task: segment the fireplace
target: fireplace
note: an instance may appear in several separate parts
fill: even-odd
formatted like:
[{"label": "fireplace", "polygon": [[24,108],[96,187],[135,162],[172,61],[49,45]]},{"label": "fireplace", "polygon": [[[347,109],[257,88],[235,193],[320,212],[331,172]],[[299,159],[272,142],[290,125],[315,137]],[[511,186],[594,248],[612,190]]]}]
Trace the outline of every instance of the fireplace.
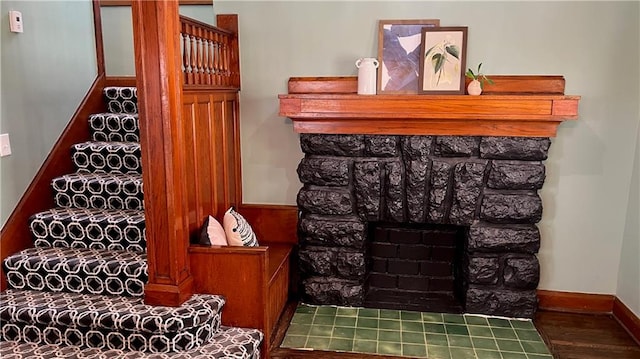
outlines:
[{"label": "fireplace", "polygon": [[[541,237],[535,224],[542,218],[542,203],[537,191],[542,187],[545,176],[544,163],[550,143],[548,138],[477,136],[410,136],[301,134],[300,141],[305,156],[298,167],[299,177],[304,186],[298,193],[300,250],[299,255],[304,299],[310,303],[360,306],[377,305],[384,307],[402,306],[419,310],[465,312],[522,317],[533,317],[537,306],[536,289],[539,278],[539,265],[536,255]],[[398,293],[416,295],[406,303],[392,300],[394,291]]]},{"label": "fireplace", "polygon": [[564,95],[565,80],[560,76],[491,76],[495,84],[481,96],[439,95],[355,95],[357,81],[354,77],[294,78],[289,79],[289,94],[280,95],[280,115],[291,118],[305,155],[297,169],[302,186],[297,198],[300,215],[298,223],[300,290],[305,301],[318,304],[394,307],[409,309],[449,311],[532,318],[537,308],[536,290],[540,271],[537,255],[540,245],[540,234],[536,225],[542,217],[542,201],[538,194],[545,180],[544,161],[557,128],[564,120],[577,119],[579,96]]}]

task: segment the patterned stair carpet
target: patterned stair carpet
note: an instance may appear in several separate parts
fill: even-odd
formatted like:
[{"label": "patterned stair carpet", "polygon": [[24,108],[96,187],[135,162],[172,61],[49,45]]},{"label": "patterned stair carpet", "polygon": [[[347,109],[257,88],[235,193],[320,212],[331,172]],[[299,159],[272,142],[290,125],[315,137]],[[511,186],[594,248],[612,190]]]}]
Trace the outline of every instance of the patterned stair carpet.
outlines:
[{"label": "patterned stair carpet", "polygon": [[108,349],[82,348],[75,346],[51,344],[45,345],[40,345],[28,342],[6,341],[0,342],[0,357],[9,359],[18,358],[79,358],[94,359],[117,358],[163,359],[170,358],[174,359],[209,358],[246,358],[257,359],[261,357],[258,349],[258,345],[262,339],[262,333],[255,329],[244,329],[229,327],[221,327],[208,343],[190,350],[171,353],[148,353],[132,351],[125,351],[118,349]]},{"label": "patterned stair carpet", "polygon": [[281,347],[295,349],[351,352],[435,359],[552,359],[551,354],[530,319],[526,320],[463,314],[424,313],[411,311],[329,306],[316,306],[300,304],[297,308],[286,334]]},{"label": "patterned stair carpet", "polygon": [[35,246],[6,257],[2,264],[9,288],[0,294],[0,358],[259,358],[263,334],[258,330],[220,326],[225,299],[215,295],[195,295],[178,308],[148,306],[143,303],[144,287],[148,279],[142,175],[140,153],[136,88],[108,87],[104,91],[108,113],[90,115],[91,141],[76,144],[71,149],[71,156],[77,171],[53,179],[52,186],[56,207],[30,216],[29,225]]}]

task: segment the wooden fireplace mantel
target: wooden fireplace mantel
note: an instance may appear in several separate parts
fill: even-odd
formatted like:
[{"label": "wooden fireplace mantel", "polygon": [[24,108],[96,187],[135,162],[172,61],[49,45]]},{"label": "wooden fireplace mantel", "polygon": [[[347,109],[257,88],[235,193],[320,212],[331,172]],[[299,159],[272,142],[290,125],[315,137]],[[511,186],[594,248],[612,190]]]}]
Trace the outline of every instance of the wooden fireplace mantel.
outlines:
[{"label": "wooden fireplace mantel", "polygon": [[563,121],[577,119],[579,96],[564,96],[564,79],[560,76],[489,76],[495,81],[495,85],[485,87],[485,92],[480,96],[458,95],[385,94],[379,95],[356,95],[357,77],[290,78],[289,83],[289,94],[280,95],[280,116],[292,118],[296,133],[349,134],[436,135],[466,135],[544,137],[555,137],[558,125]]}]

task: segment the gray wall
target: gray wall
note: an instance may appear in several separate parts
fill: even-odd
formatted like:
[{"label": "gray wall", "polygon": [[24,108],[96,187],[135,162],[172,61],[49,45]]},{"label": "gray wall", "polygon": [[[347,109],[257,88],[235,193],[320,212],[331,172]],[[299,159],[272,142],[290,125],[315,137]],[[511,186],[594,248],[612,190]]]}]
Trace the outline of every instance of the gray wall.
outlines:
[{"label": "gray wall", "polygon": [[[105,51],[105,62],[106,72],[108,76],[135,76],[135,72],[132,25],[131,6],[105,6],[101,8],[101,16],[103,31],[103,39]],[[181,5],[179,9],[180,14],[210,24],[215,24],[215,19],[212,5]]]},{"label": "gray wall", "polygon": [[[564,75],[567,81],[566,94],[582,95],[579,120],[562,123],[552,145],[547,163],[547,181],[541,193],[545,209],[540,226],[543,244],[540,253],[542,272],[541,289],[595,293],[622,293],[626,290],[617,286],[625,228],[637,226],[638,217],[627,220],[629,192],[640,117],[638,108],[639,88],[639,4],[635,2],[368,2],[277,2],[216,0],[213,7],[216,14],[239,13],[242,73],[241,120],[244,202],[251,203],[294,204],[300,185],[295,171],[302,154],[290,120],[278,116],[278,94],[285,93],[288,78],[294,76],[335,76],[356,74],[354,62],[358,57],[375,57],[377,52],[377,19],[439,18],[443,26],[469,26],[468,63],[470,67],[480,62],[488,74],[537,74]],[[640,314],[640,305],[633,308]]]},{"label": "gray wall", "polygon": [[[0,2],[1,86],[1,102],[0,133],[9,133],[12,147],[12,156],[0,158],[0,228],[4,224],[47,156],[97,75],[92,5],[90,0],[56,1],[4,1]],[[130,7],[106,7],[102,9],[107,74],[113,76],[134,75],[133,42]],[[214,23],[212,5],[180,6],[180,13],[201,21]],[[8,10],[22,11],[25,33],[17,34],[9,32]]]},{"label": "gray wall", "polygon": [[637,132],[637,139],[635,153],[635,159],[633,165],[632,178],[629,193],[629,198],[624,235],[622,244],[617,291],[617,296],[640,317],[640,218],[640,127]]},{"label": "gray wall", "polygon": [[[1,58],[1,103],[0,132],[9,133],[13,152],[11,156],[0,158],[0,227],[5,222],[43,162],[97,75],[92,8],[91,1],[1,1],[0,6],[0,16],[2,20],[0,28]],[[22,11],[25,33],[17,34],[9,32],[8,10]]]}]

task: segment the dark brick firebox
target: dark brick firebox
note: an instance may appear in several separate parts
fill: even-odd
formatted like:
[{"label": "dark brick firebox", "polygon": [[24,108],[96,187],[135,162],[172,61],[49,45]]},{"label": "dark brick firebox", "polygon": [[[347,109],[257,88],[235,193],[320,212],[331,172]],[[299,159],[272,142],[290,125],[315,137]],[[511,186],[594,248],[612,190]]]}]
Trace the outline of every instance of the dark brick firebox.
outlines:
[{"label": "dark brick firebox", "polygon": [[361,306],[365,304],[367,282],[372,266],[368,236],[369,228],[375,223],[456,225],[464,228],[462,269],[462,303],[465,312],[522,317],[533,317],[537,306],[536,288],[539,278],[539,265],[536,255],[541,237],[535,224],[542,218],[542,202],[536,191],[543,186],[545,175],[544,163],[550,143],[549,138],[436,136],[336,135],[300,134],[301,147],[305,155],[298,168],[299,179],[305,184],[298,194],[298,206],[302,213],[299,222],[301,285],[305,300],[312,303]]},{"label": "dark brick firebox", "polygon": [[465,227],[428,224],[400,224],[369,222],[369,274],[365,284],[364,307],[410,310],[429,312],[461,313],[463,310],[460,299],[463,285],[462,278],[463,241],[465,237]]}]

